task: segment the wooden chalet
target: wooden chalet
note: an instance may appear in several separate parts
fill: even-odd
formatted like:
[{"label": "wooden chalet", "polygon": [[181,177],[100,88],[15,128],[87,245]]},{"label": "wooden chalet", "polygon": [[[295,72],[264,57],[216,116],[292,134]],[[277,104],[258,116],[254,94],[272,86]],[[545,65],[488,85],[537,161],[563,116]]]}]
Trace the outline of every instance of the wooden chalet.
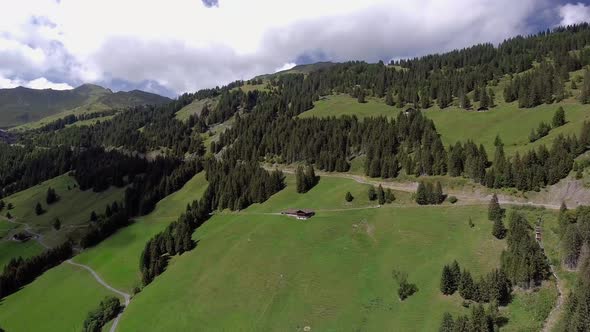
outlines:
[{"label": "wooden chalet", "polygon": [[286,215],[292,217],[294,217],[299,220],[306,220],[310,218],[315,215],[315,211],[308,209],[288,209],[281,212],[282,215]]}]

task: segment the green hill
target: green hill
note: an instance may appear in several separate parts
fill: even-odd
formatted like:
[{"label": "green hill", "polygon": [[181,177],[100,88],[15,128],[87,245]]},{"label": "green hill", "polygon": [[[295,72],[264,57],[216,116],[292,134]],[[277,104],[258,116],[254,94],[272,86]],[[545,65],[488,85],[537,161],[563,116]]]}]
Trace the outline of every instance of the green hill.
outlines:
[{"label": "green hill", "polygon": [[109,108],[119,108],[143,104],[159,104],[167,102],[171,99],[156,94],[135,90],[128,92],[118,92],[114,93],[110,90],[97,85],[85,84],[71,90],[56,90],[48,89],[40,90],[21,87],[10,89],[0,89],[0,128],[5,128],[32,122],[57,113],[76,108],[90,108],[95,105],[103,105]]}]

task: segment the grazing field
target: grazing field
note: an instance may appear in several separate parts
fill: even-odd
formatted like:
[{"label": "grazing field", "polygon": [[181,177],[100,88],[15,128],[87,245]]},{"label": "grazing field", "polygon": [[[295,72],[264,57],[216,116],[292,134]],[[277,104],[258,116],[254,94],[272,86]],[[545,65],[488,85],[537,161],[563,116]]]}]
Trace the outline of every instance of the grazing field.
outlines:
[{"label": "grazing field", "polygon": [[[469,311],[461,306],[462,301],[457,295],[445,297],[439,291],[440,275],[443,265],[457,260],[477,276],[499,265],[500,252],[506,243],[491,236],[492,223],[487,220],[487,206],[445,206],[427,207],[386,205],[380,208],[329,210],[343,205],[344,193],[329,192],[328,188],[337,185],[344,190],[356,186],[353,192],[362,193],[367,187],[351,180],[323,178],[318,186],[306,194],[296,194],[292,185],[262,204],[253,206],[239,213],[222,213],[213,217],[197,230],[194,238],[199,241],[196,249],[172,259],[167,271],[135,297],[123,316],[120,327],[122,331],[156,331],[189,330],[197,326],[207,330],[280,331],[302,331],[306,325],[317,331],[355,330],[372,331],[393,330],[408,331],[435,331],[445,310],[455,314]],[[419,292],[401,303],[396,295],[397,286],[391,275],[394,269],[407,272],[409,280],[418,286]],[[275,214],[286,207],[317,208],[317,215],[306,222]],[[508,325],[518,326],[520,320],[530,320],[530,313],[515,313]],[[469,228],[468,219],[473,219],[475,227]],[[357,208],[367,204],[359,201]]]},{"label": "grazing field", "polygon": [[314,103],[314,108],[299,115],[299,117],[321,117],[351,115],[355,115],[358,117],[370,117],[383,116],[392,117],[397,116],[400,110],[394,107],[386,105],[382,100],[375,98],[367,98],[366,103],[358,103],[357,99],[345,94],[341,94],[337,95],[332,95],[323,97],[318,101]]},{"label": "grazing field", "polygon": [[[581,104],[573,99],[550,105],[545,104],[529,109],[519,108],[516,102],[507,104],[497,97],[497,106],[486,112],[466,111],[453,106],[441,110],[436,105],[424,111],[425,115],[432,119],[445,145],[469,139],[484,145],[489,155],[493,155],[495,137],[499,134],[505,145],[506,153],[522,152],[542,144],[550,145],[554,138],[561,134],[578,134],[584,121],[590,121],[590,106]],[[380,99],[368,99],[367,103],[359,104],[355,98],[341,94],[327,97],[315,103],[315,107],[298,117],[318,117],[352,115],[360,117],[381,116],[394,117],[400,112],[399,108],[388,106]],[[559,105],[565,109],[567,122],[564,126],[551,130],[547,136],[533,143],[529,143],[529,135],[532,129],[536,129],[541,121],[550,122]]]},{"label": "grazing field", "polygon": [[[26,223],[32,227],[34,231],[43,235],[45,244],[54,245],[62,243],[69,232],[73,232],[88,225],[91,212],[103,213],[107,204],[122,200],[124,195],[124,188],[116,188],[112,187],[105,191],[96,193],[91,190],[80,191],[76,181],[72,176],[62,175],[4,198],[5,203],[12,203],[15,207],[9,212],[20,222]],[[53,188],[59,197],[58,201],[50,205],[46,204],[46,195],[49,187]],[[51,226],[56,217],[60,219],[62,228],[56,232]],[[35,212],[35,205],[40,202],[45,212],[39,216]]]},{"label": "grazing field", "polygon": [[46,116],[36,121],[27,123],[11,128],[11,130],[18,131],[26,130],[31,129],[36,129],[41,127],[49,123],[69,115],[74,115],[89,114],[97,112],[106,111],[113,108],[98,102],[96,102],[89,105],[86,105],[67,110],[54,114]]},{"label": "grazing field", "polygon": [[23,243],[6,239],[2,239],[0,242],[0,272],[6,264],[13,258],[20,257],[26,258],[34,256],[42,252],[43,251],[43,247],[33,240],[28,241]]},{"label": "grazing field", "polygon": [[52,331],[77,332],[82,330],[83,322],[88,312],[96,307],[103,298],[114,294],[95,281],[91,274],[86,270],[65,263],[53,268],[19,291],[7,297],[0,301],[0,320],[2,327],[8,331]]},{"label": "grazing field", "polygon": [[136,219],[132,225],[122,229],[96,246],[85,251],[73,259],[75,262],[87,265],[94,269],[101,277],[113,287],[129,292],[135,287],[140,285],[141,278],[139,270],[139,261],[141,252],[149,239],[162,230],[170,223],[176,220],[180,214],[184,212],[187,205],[202,195],[207,185],[203,171],[191,179],[178,191],[160,201],[153,212],[146,216]]},{"label": "grazing field", "polygon": [[217,103],[217,99],[211,99],[208,98],[200,100],[195,100],[181,109],[176,113],[176,118],[179,120],[184,121],[188,120],[189,117],[194,114],[200,114],[204,106],[207,105],[211,110],[215,107]]}]

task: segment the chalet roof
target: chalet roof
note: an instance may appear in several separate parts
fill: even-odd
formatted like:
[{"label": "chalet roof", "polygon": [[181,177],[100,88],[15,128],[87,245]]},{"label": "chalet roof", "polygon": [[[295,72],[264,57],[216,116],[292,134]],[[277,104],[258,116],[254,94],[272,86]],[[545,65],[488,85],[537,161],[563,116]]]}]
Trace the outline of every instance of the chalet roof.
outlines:
[{"label": "chalet roof", "polygon": [[289,208],[291,209],[287,209],[281,212],[283,214],[292,214],[303,213],[307,214],[314,213],[314,211],[310,209],[301,209]]}]

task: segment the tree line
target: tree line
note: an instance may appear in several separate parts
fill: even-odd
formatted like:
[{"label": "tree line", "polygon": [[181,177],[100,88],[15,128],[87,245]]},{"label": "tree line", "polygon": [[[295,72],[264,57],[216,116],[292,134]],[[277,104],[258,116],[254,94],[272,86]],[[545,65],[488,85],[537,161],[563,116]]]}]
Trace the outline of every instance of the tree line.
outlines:
[{"label": "tree line", "polygon": [[67,242],[54,248],[45,250],[43,253],[29,258],[23,259],[22,257],[12,258],[4,268],[0,277],[0,299],[15,292],[25,285],[31,282],[37,277],[47,270],[61,263],[71,257],[72,253],[72,246],[70,242]]}]

